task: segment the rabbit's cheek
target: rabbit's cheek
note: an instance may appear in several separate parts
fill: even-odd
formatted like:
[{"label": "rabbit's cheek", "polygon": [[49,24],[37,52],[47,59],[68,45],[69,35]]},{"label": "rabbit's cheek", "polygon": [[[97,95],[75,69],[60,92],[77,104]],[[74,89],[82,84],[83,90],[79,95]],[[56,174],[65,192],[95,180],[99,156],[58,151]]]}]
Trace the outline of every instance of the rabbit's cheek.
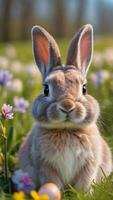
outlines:
[{"label": "rabbit's cheek", "polygon": [[87,115],[85,119],[86,123],[96,122],[98,118],[99,114],[99,111],[98,106],[97,106],[93,104],[89,103],[87,107]]},{"label": "rabbit's cheek", "polygon": [[47,117],[49,121],[54,122],[59,122],[60,120],[60,122],[65,120],[65,114],[59,111],[58,107],[56,103],[55,103],[51,105],[50,105],[47,110]]},{"label": "rabbit's cheek", "polygon": [[76,102],[74,111],[70,113],[70,117],[71,121],[78,123],[82,122],[85,118],[87,114],[86,108],[79,102]]},{"label": "rabbit's cheek", "polygon": [[49,104],[50,103],[46,100],[48,99],[42,98],[40,99],[42,100],[38,100],[36,99],[33,104],[32,109],[32,113],[34,117],[35,118],[39,120],[40,121],[46,121],[46,113],[45,115],[46,111],[47,108]]},{"label": "rabbit's cheek", "polygon": [[100,113],[99,105],[96,100],[92,97],[88,95],[87,100],[89,101],[86,101],[84,106],[86,107],[87,113],[85,120],[86,123],[89,123],[96,122]]}]

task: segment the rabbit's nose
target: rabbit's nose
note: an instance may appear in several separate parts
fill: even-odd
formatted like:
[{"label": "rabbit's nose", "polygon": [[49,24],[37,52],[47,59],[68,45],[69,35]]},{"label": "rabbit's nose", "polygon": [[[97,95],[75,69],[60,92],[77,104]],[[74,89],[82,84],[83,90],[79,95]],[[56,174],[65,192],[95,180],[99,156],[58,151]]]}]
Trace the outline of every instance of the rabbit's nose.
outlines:
[{"label": "rabbit's nose", "polygon": [[75,104],[72,100],[68,99],[64,99],[66,100],[61,101],[59,105],[59,108],[62,112],[67,113],[72,112],[75,108]]}]

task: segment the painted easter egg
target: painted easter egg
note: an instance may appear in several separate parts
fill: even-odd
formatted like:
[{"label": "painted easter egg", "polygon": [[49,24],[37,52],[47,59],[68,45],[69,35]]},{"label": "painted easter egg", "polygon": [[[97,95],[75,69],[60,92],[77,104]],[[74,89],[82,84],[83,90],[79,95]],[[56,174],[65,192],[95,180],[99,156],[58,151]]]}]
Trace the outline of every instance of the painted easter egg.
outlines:
[{"label": "painted easter egg", "polygon": [[61,193],[59,189],[55,184],[51,183],[47,183],[47,184],[42,185],[38,192],[40,194],[47,194],[49,196],[50,200],[61,200]]}]

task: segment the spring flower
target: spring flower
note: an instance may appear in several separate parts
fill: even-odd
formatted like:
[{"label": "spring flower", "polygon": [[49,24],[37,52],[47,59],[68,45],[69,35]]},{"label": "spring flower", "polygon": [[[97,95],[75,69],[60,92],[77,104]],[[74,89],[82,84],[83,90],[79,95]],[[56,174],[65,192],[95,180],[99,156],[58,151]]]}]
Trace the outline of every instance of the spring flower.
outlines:
[{"label": "spring flower", "polygon": [[25,73],[26,73],[31,76],[36,77],[37,75],[40,79],[41,80],[40,72],[39,71],[37,67],[36,69],[36,65],[35,67],[34,63],[30,63],[28,64],[24,67]]},{"label": "spring flower", "polygon": [[45,194],[41,195],[39,194],[35,191],[31,191],[30,194],[33,200],[50,200],[49,196]]},{"label": "spring flower", "polygon": [[5,51],[6,55],[10,58],[14,58],[16,55],[16,48],[15,47],[11,45],[7,45],[5,49]]},{"label": "spring flower", "polygon": [[95,89],[99,89],[97,88],[104,83],[104,82],[110,78],[110,75],[108,71],[106,70],[100,70],[95,73],[92,73],[91,76],[92,81],[93,79]]},{"label": "spring flower", "polygon": [[9,105],[5,104],[3,104],[3,105],[0,109],[0,116],[1,116],[6,120],[8,120],[13,119],[13,115],[14,115],[13,111],[13,107]]},{"label": "spring flower", "polygon": [[12,78],[12,74],[7,70],[0,70],[0,85],[5,86],[7,86],[9,82],[10,82]]},{"label": "spring flower", "polygon": [[15,171],[14,175],[12,176],[12,180],[16,187],[18,191],[25,191],[23,192],[28,193],[32,190],[35,189],[35,185],[32,181],[27,172],[23,172],[20,168],[20,170]]},{"label": "spring flower", "polygon": [[40,197],[36,191],[31,191],[30,194],[33,200],[40,200]]},{"label": "spring flower", "polygon": [[104,52],[104,59],[107,64],[111,66],[113,66],[113,48],[107,48]]},{"label": "spring flower", "polygon": [[25,200],[25,196],[23,192],[15,192],[13,195],[13,200]]},{"label": "spring flower", "polygon": [[7,89],[14,92],[22,92],[23,88],[23,84],[21,80],[19,79],[14,79],[7,85]]},{"label": "spring flower", "polygon": [[24,68],[22,63],[18,60],[13,60],[10,65],[11,65],[11,70],[15,73],[19,73],[23,71],[23,67]]},{"label": "spring flower", "polygon": [[9,62],[8,58],[4,56],[0,56],[0,67],[4,69],[6,69],[8,67],[9,63]]},{"label": "spring flower", "polygon": [[95,52],[93,58],[93,64],[94,64],[96,68],[100,68],[103,64],[103,59],[104,61],[103,56],[103,54],[99,52]]},{"label": "spring flower", "polygon": [[17,111],[21,113],[25,113],[26,110],[29,106],[29,102],[23,98],[15,97],[13,101],[14,101],[15,109]]}]

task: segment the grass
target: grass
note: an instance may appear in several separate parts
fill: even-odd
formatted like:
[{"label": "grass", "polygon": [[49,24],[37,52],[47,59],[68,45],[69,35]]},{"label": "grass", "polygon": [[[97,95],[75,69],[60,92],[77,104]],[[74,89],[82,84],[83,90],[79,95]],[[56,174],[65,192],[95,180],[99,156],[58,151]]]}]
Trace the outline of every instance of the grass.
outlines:
[{"label": "grass", "polygon": [[[12,57],[7,52],[7,48],[11,48],[10,44],[0,44],[0,56],[5,56],[5,58],[8,62],[5,67],[13,74],[13,80],[18,79],[21,81],[23,88],[21,91],[13,90],[13,92],[11,88],[5,88],[0,87],[1,92],[0,105],[4,103],[9,103],[14,106],[13,100],[15,96],[22,97],[28,100],[31,106],[32,102],[42,89],[40,76],[39,76],[38,72],[33,74],[25,70],[25,66],[29,67],[30,64],[30,71],[33,67],[31,64],[33,61],[31,41],[28,42],[14,42],[11,44],[16,51],[16,55]],[[104,60],[105,61],[101,60],[101,66],[95,66],[95,62],[93,62],[91,68],[90,72],[88,76],[88,89],[89,93],[96,97],[100,104],[101,110],[101,116],[99,120],[99,126],[101,131],[103,135],[110,145],[111,149],[113,149],[113,62],[109,63],[109,58],[108,61]],[[18,157],[17,155],[20,145],[24,139],[24,138],[35,122],[31,116],[30,107],[28,108],[24,114],[15,111],[14,120],[7,124],[8,147],[8,153],[9,171],[10,177],[12,174],[18,166]],[[106,178],[105,176],[101,183],[102,184],[97,184],[93,183],[93,191],[91,194],[85,193],[81,191],[78,191],[70,186],[68,188],[63,194],[63,200],[109,200],[113,199],[113,175],[109,176],[111,177]],[[106,49],[107,48],[113,48],[113,38],[98,38],[95,42],[95,52],[100,52],[101,56]],[[92,73],[94,76],[98,72],[104,70],[109,74],[108,78],[103,77],[103,82],[98,84],[98,88],[95,88],[95,84],[92,78]],[[62,53],[62,59],[65,64],[66,50],[68,46],[68,39],[64,39],[62,40],[58,40],[59,45]],[[2,180],[0,180],[0,199],[13,199],[9,194],[4,194]],[[0,140],[0,167],[2,168],[4,160],[2,150],[3,152],[3,144]],[[21,66],[21,70],[16,72],[14,65],[15,60],[19,62]],[[4,63],[0,60],[0,69],[4,68]],[[103,57],[100,59],[104,59]]]}]

